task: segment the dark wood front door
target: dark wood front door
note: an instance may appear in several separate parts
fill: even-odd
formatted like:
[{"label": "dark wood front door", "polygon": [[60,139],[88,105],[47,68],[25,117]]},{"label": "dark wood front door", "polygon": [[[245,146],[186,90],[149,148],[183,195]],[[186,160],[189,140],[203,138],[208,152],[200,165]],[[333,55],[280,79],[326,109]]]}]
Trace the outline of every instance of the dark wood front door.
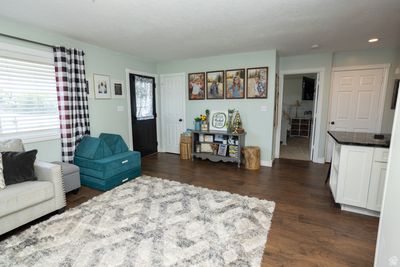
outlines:
[{"label": "dark wood front door", "polygon": [[131,106],[132,128],[133,147],[135,151],[141,152],[142,157],[157,152],[157,138],[156,119],[155,88],[155,81],[153,77],[141,76],[143,75],[130,74],[130,96]]}]

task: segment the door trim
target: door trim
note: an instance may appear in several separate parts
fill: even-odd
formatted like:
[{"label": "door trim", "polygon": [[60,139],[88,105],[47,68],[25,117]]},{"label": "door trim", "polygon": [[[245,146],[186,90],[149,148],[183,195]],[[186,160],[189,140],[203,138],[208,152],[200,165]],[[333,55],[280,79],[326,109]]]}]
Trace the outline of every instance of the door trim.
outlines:
[{"label": "door trim", "polygon": [[315,140],[314,152],[312,161],[316,163],[324,163],[324,158],[319,158],[320,137],[321,133],[322,112],[323,98],[324,92],[325,68],[312,68],[308,69],[298,69],[292,70],[280,71],[279,76],[279,97],[278,101],[279,105],[278,110],[278,120],[275,135],[276,135],[275,146],[275,158],[280,158],[280,148],[281,126],[282,114],[283,94],[283,90],[284,76],[292,74],[302,74],[315,73],[319,74],[319,91],[317,101],[317,110],[314,110],[313,119],[316,121],[315,126],[314,138]]},{"label": "door trim", "polygon": [[[379,69],[383,69],[382,89],[382,93],[379,101],[378,122],[376,128],[377,133],[381,132],[382,128],[382,124],[386,97],[387,92],[388,80],[389,72],[391,64],[389,62],[384,64],[366,65],[360,65],[341,67],[333,67],[332,69],[329,95],[328,112],[326,128],[328,132],[331,119],[331,109],[333,94],[333,78],[335,72],[345,71],[362,70]],[[331,156],[327,154],[328,150],[329,137],[327,137],[325,145],[325,157],[330,163]]]},{"label": "door trim", "polygon": [[[161,108],[160,113],[160,119],[162,119],[163,113],[163,107],[165,103],[164,100],[162,86],[163,88],[162,79],[164,77],[176,76],[180,75],[183,76],[184,82],[184,88],[183,111],[183,115],[185,126],[184,128],[186,128],[186,101],[187,97],[186,92],[186,83],[187,85],[186,78],[186,72],[183,72],[179,73],[159,74],[160,82],[160,95],[161,99],[160,104]],[[166,151],[165,146],[165,142],[164,137],[165,139],[166,135],[162,135],[160,148],[161,148],[160,152],[164,152]],[[165,131],[165,120],[161,120],[161,132]]]},{"label": "door trim", "polygon": [[[139,71],[126,68],[125,70],[126,74],[126,78],[125,76],[126,82],[126,88],[125,86],[126,94],[127,107],[128,121],[128,128],[129,146],[130,150],[133,150],[133,144],[132,123],[131,112],[130,91],[130,81],[129,76],[130,74],[134,74],[152,77],[154,78],[156,86],[155,90],[156,108],[156,112],[157,114],[160,109],[159,98],[159,87],[158,74],[155,74]],[[159,131],[160,127],[160,117],[161,116],[157,115],[156,120],[157,137],[158,143],[157,150],[160,151],[160,135]]]}]

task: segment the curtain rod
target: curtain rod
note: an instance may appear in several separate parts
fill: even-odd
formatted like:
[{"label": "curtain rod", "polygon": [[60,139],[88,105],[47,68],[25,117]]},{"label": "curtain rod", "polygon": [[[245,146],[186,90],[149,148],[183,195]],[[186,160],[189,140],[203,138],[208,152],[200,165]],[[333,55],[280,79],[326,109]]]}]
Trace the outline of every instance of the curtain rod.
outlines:
[{"label": "curtain rod", "polygon": [[56,46],[48,44],[35,41],[23,38],[10,35],[2,33],[0,33],[0,36],[2,36],[18,40],[31,43],[39,45],[48,47],[53,48]]}]

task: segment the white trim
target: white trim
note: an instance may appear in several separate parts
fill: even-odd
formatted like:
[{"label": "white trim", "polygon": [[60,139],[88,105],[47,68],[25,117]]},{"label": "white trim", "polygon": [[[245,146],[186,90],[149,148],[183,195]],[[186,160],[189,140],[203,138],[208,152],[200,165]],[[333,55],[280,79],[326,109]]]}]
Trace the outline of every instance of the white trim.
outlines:
[{"label": "white trim", "polygon": [[279,96],[278,121],[276,129],[275,152],[275,158],[280,158],[280,149],[281,127],[282,113],[284,76],[294,74],[300,74],[319,73],[319,90],[318,97],[317,110],[313,110],[313,120],[315,119],[316,122],[315,127],[314,137],[315,141],[313,158],[312,161],[316,163],[320,163],[318,156],[319,152],[321,131],[322,115],[323,97],[325,89],[324,87],[325,73],[325,68],[313,68],[309,69],[298,69],[292,70],[280,71],[279,78]]},{"label": "white trim", "polygon": [[273,161],[271,160],[261,160],[260,163],[261,166],[270,167],[272,167],[273,163]]},{"label": "white trim", "polygon": [[[387,92],[388,79],[391,63],[384,63],[386,64],[366,65],[362,65],[343,67],[333,67],[331,74],[331,81],[329,98],[328,109],[327,126],[327,130],[331,129],[330,128],[331,114],[331,108],[333,93],[333,82],[334,72],[346,71],[361,70],[379,69],[383,69],[382,90],[381,96],[378,105],[378,119],[375,131],[379,133],[382,129],[382,125],[384,112],[385,100]],[[328,146],[329,138],[327,138],[325,145],[325,158],[330,161],[330,156],[326,153],[328,153]]]},{"label": "white trim", "polygon": [[127,103],[128,121],[128,126],[129,148],[133,151],[132,124],[131,110],[130,95],[130,87],[129,74],[135,74],[147,76],[152,77],[155,79],[156,88],[155,92],[156,106],[156,114],[157,112],[156,125],[157,133],[158,151],[160,151],[160,117],[158,113],[158,112],[160,108],[159,104],[160,105],[158,96],[159,84],[158,78],[159,76],[158,74],[148,73],[127,68],[125,69],[126,75],[126,99]]},{"label": "white trim", "polygon": [[160,103],[160,108],[161,106],[160,113],[161,126],[160,128],[161,132],[162,136],[160,140],[161,141],[160,148],[160,152],[165,152],[165,141],[167,141],[163,139],[167,136],[164,134],[162,134],[165,130],[165,122],[162,118],[163,104],[163,99],[166,99],[163,97],[162,84],[162,78],[164,77],[168,77],[182,75],[184,80],[184,90],[183,111],[183,118],[185,125],[184,124],[184,129],[186,129],[186,90],[187,92],[186,83],[186,72],[181,72],[179,73],[159,74],[160,84],[160,98],[161,96]]}]

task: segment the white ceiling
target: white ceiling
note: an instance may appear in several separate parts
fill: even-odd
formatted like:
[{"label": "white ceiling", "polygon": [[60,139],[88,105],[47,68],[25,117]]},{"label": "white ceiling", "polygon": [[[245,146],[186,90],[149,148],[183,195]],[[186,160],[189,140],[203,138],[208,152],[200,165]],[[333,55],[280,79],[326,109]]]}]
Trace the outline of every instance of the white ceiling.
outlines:
[{"label": "white ceiling", "polygon": [[[0,15],[18,21],[41,27],[86,42],[124,52],[152,61],[160,61],[271,49],[277,49],[281,55],[292,55],[319,52],[329,52],[376,47],[394,47],[400,45],[400,0],[213,0],[49,0],[1,0]],[[380,37],[380,42],[373,44],[366,42],[371,37]],[[320,48],[311,50],[311,44],[319,44]]]}]

